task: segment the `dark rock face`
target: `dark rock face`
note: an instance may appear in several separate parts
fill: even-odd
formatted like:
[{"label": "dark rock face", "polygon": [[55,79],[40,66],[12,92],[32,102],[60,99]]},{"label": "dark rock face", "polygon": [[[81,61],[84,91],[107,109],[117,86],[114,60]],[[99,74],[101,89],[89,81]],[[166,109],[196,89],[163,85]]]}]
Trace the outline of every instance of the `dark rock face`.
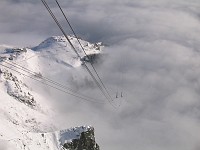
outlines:
[{"label": "dark rock face", "polygon": [[82,132],[79,139],[74,139],[70,142],[68,143],[66,143],[62,146],[68,150],[100,150],[99,145],[95,142],[94,129],[95,128],[90,128],[88,131]]},{"label": "dark rock face", "polygon": [[91,63],[97,65],[103,63],[104,60],[106,56],[107,55],[103,54],[99,53],[101,54],[91,54],[87,56],[83,56],[85,57],[81,58],[82,63],[83,61],[82,65],[85,61],[85,63]]},{"label": "dark rock face", "polygon": [[93,64],[97,63],[100,58],[100,54],[90,54],[92,55],[85,56],[80,60],[84,62],[89,62]]}]

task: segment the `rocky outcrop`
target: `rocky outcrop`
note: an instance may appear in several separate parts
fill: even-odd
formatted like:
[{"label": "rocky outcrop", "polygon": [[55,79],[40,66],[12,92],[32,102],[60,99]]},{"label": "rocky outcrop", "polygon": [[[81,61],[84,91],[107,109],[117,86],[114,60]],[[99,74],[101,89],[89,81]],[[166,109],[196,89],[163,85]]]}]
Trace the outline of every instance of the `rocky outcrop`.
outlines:
[{"label": "rocky outcrop", "polygon": [[97,63],[99,61],[97,60],[101,60],[100,59],[102,55],[103,54],[91,54],[86,56],[85,56],[80,60],[83,62],[89,62],[93,64]]},{"label": "rocky outcrop", "polygon": [[[70,141],[66,141],[68,142],[64,143],[63,147],[67,150],[100,150],[99,145],[96,143],[94,133],[94,129],[93,127],[89,127],[85,130],[80,133],[79,131],[81,130],[78,129],[79,134],[78,138],[73,139]],[[74,132],[77,133],[77,129],[75,129]]]},{"label": "rocky outcrop", "polygon": [[36,105],[36,100],[35,102],[34,97],[31,93],[27,86],[15,76],[10,72],[9,73],[6,69],[6,71],[2,71],[1,69],[0,73],[1,72],[3,79],[5,82],[5,84],[7,88],[7,93],[11,96],[15,98],[17,100],[23,103],[28,106],[32,107],[33,109]]}]

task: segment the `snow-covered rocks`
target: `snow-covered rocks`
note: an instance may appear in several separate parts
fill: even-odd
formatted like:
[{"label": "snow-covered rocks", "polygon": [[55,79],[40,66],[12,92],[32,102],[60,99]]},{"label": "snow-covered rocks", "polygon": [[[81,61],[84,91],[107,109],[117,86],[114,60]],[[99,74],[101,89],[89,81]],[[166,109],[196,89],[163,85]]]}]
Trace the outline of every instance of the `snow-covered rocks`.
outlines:
[{"label": "snow-covered rocks", "polygon": [[7,89],[7,93],[11,96],[15,98],[17,100],[21,102],[30,107],[34,108],[36,105],[36,100],[35,102],[34,97],[31,93],[31,92],[26,85],[22,81],[18,80],[17,76],[14,76],[10,71],[9,73],[7,69],[6,71],[2,71],[2,77],[4,81],[5,85]]},{"label": "snow-covered rocks", "polygon": [[77,127],[69,129],[63,132],[62,130],[60,133],[60,139],[61,145],[68,150],[84,150],[82,149],[89,150],[99,150],[99,146],[98,145],[95,141],[94,130],[94,128],[90,126],[80,126],[82,127]]},{"label": "snow-covered rocks", "polygon": [[34,51],[42,53],[43,56],[46,57],[50,57],[56,61],[56,62],[61,63],[64,65],[74,67],[79,67],[82,63],[82,61],[85,61],[85,52],[88,56],[93,55],[100,54],[102,51],[103,45],[101,42],[97,43],[90,43],[86,41],[79,39],[79,40],[85,51],[84,53],[81,47],[76,38],[72,36],[68,36],[68,37],[73,45],[80,56],[81,58],[78,57],[76,53],[71,47],[67,40],[64,36],[54,36],[47,39],[41,43],[37,46],[31,49],[35,50]]}]

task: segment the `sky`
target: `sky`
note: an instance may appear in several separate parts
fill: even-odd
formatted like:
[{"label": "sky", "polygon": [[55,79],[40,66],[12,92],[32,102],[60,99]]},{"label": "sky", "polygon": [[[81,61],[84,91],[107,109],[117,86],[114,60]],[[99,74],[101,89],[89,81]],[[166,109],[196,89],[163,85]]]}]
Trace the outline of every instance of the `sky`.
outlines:
[{"label": "sky", "polygon": [[[64,102],[64,96],[59,96],[63,103],[57,106],[67,121],[62,127],[75,125],[90,124],[95,127],[95,133],[97,141],[102,149],[109,150],[135,149],[140,150],[200,150],[200,77],[200,2],[197,0],[178,0],[174,1],[168,0],[90,0],[86,1],[76,0],[77,1],[69,0],[64,1],[58,0],[66,12],[72,25],[79,36],[86,40],[93,42],[101,41],[106,45],[105,50],[108,54],[97,67],[102,78],[109,90],[112,94],[118,91],[123,91],[125,97],[114,101],[118,102],[122,99],[120,108],[115,109],[108,104],[101,106],[95,104],[75,102]],[[61,33],[39,0],[1,0],[0,5],[0,44],[19,46],[34,46],[50,36],[55,35],[61,35]],[[72,34],[58,10],[53,0],[48,0],[51,7],[62,23],[66,28],[67,33]],[[77,85],[80,85],[83,81],[78,78]],[[75,105],[75,109],[71,109]]]}]

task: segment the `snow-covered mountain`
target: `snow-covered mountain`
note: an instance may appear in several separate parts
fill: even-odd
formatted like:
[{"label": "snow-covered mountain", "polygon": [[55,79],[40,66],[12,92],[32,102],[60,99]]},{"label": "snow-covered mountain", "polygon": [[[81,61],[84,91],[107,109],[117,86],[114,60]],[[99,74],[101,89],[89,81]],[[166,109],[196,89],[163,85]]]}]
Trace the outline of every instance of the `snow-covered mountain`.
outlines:
[{"label": "snow-covered mountain", "polygon": [[[71,71],[81,66],[83,60],[85,60],[84,55],[77,41],[73,36],[69,36],[69,38],[74,45],[81,57],[81,60],[71,48],[64,36],[54,36],[47,39],[35,47],[29,48],[18,48],[10,46],[2,45],[0,47],[0,104],[0,149],[33,150],[57,150],[69,148],[69,145],[73,145],[74,149],[78,146],[72,144],[73,140],[81,139],[82,136],[86,137],[86,134],[93,141],[93,148],[98,150],[98,145],[95,143],[93,126],[82,126],[64,130],[58,128],[54,123],[52,117],[56,111],[51,104],[48,102],[47,97],[37,90],[36,80],[44,84],[47,82],[43,77],[50,77],[55,78],[55,74],[60,74],[59,80],[62,80],[62,72]],[[102,43],[96,43],[92,44],[86,41],[80,39],[81,42],[87,54],[92,55],[100,54],[103,46]],[[67,75],[66,76],[66,80],[68,80]]]}]

